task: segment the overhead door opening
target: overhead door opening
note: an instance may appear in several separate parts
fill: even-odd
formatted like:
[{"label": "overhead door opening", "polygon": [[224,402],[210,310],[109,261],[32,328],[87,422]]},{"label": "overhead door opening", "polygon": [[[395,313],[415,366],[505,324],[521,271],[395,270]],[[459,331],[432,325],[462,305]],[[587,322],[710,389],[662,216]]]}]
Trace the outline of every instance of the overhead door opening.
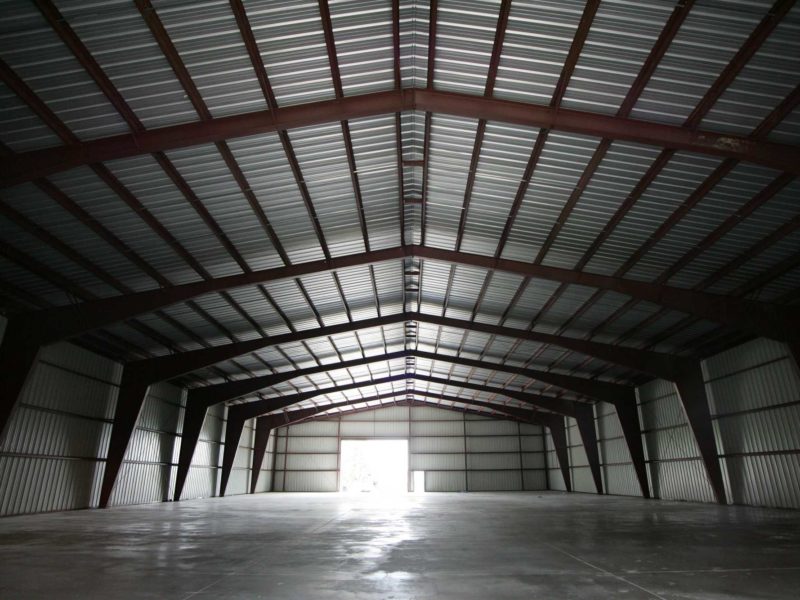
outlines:
[{"label": "overhead door opening", "polygon": [[408,440],[342,440],[340,454],[340,491],[352,493],[404,494],[408,492]]}]

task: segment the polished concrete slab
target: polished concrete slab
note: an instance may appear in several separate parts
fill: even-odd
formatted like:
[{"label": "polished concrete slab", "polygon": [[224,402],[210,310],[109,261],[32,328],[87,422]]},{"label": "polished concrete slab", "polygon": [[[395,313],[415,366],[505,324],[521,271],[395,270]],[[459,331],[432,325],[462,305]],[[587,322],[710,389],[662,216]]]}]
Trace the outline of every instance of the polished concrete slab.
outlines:
[{"label": "polished concrete slab", "polygon": [[787,599],[800,597],[800,512],[546,492],[406,495],[388,501],[368,495],[308,494],[267,494],[0,519],[0,598],[9,600],[58,599],[308,599],[539,598],[551,600],[612,598],[681,600],[690,599]]}]

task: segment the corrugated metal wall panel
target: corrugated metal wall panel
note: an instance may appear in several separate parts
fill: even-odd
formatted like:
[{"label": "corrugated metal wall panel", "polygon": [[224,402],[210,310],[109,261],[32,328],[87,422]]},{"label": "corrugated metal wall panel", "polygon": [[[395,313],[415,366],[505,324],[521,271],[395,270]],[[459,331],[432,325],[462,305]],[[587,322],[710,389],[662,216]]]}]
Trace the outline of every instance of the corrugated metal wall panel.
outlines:
[{"label": "corrugated metal wall panel", "polygon": [[467,471],[468,487],[469,491],[519,491],[523,490],[522,472],[518,470],[510,471]]},{"label": "corrugated metal wall panel", "polygon": [[445,492],[466,491],[466,481],[465,472],[461,471],[435,471],[429,470],[425,472],[425,489],[429,492]]},{"label": "corrugated metal wall panel", "polygon": [[333,472],[295,471],[286,471],[285,491],[304,492],[333,492],[337,491],[337,474]]},{"label": "corrugated metal wall panel", "polygon": [[526,491],[532,491],[547,490],[547,476],[544,471],[536,470],[525,470],[523,473],[523,489]]},{"label": "corrugated metal wall panel", "polygon": [[[116,402],[117,389],[122,369],[119,364],[70,344],[57,344],[44,348],[13,414],[0,453],[3,474],[0,478],[0,513],[5,515],[92,507],[97,505]],[[183,398],[181,390],[171,385],[163,383],[152,386],[143,405],[110,501],[112,505],[159,501],[170,497],[178,451]],[[214,494],[216,483],[216,463],[214,446],[210,440],[202,441],[195,462],[214,465],[214,469],[202,469],[191,476],[183,497],[208,496]],[[221,429],[211,417],[204,429],[205,435],[212,436]]]}]

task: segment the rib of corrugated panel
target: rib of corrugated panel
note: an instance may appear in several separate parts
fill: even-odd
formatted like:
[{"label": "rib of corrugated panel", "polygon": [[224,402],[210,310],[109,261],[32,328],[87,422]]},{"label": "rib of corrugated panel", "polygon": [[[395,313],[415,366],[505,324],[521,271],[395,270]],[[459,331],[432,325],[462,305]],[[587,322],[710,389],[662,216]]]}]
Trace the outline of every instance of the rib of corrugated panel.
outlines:
[{"label": "rib of corrugated panel", "polygon": [[515,0],[511,5],[494,91],[495,97],[544,105],[550,102],[577,28],[585,4],[582,0],[532,1]]},{"label": "rib of corrugated panel", "polygon": [[59,145],[60,140],[33,112],[22,100],[4,84],[0,81],[0,141],[14,152],[24,152]]},{"label": "rib of corrugated panel", "polygon": [[720,97],[701,124],[701,128],[741,135],[749,134],[767,114],[789,94],[800,77],[800,10],[796,5],[788,13]]},{"label": "rib of corrugated panel", "polygon": [[454,250],[464,199],[464,195],[478,120],[442,115],[433,115],[431,121],[430,146],[428,159],[428,177],[425,200],[426,206],[425,238],[426,245]]},{"label": "rib of corrugated panel", "polygon": [[[543,264],[573,269],[589,249],[597,237],[602,233],[613,216],[661,151],[660,148],[627,142],[613,141],[608,149],[604,157],[581,194],[573,210],[559,232],[550,250],[543,260]],[[593,264],[593,269],[602,269],[602,265]]]},{"label": "rib of corrugated panel", "polygon": [[[635,204],[622,219],[600,247],[587,265],[588,270],[611,274],[618,270],[623,264],[690,195],[721,162],[718,158],[681,152],[676,152],[669,162],[641,195]],[[641,261],[629,272],[629,276],[650,281],[658,276],[664,269],[664,265],[645,261]]]},{"label": "rib of corrugated panel", "polygon": [[371,250],[398,246],[401,242],[398,224],[401,207],[397,161],[397,144],[395,128],[395,120],[393,116],[381,116],[369,118],[350,120],[349,126],[370,245]]},{"label": "rib of corrugated panel", "polygon": [[[189,121],[196,121],[198,116],[176,76],[141,15],[132,2],[106,2],[99,11],[95,2],[83,0],[56,0],[57,4],[63,16],[113,83],[117,90],[146,128],[161,127]],[[163,10],[159,7],[159,16],[164,17]]]},{"label": "rib of corrugated panel", "polygon": [[267,109],[267,105],[251,63],[235,18],[229,4],[224,2],[193,3],[158,3],[158,14],[208,108],[214,117],[218,117]]},{"label": "rib of corrugated panel", "polygon": [[416,87],[422,88],[427,87],[427,65],[429,22],[430,11],[428,2],[421,0],[404,0],[400,3],[400,65],[403,88]]},{"label": "rib of corrugated panel", "polygon": [[435,62],[434,85],[437,89],[482,95],[484,91],[495,35],[500,4],[499,0],[440,0],[438,4],[435,46]]},{"label": "rib of corrugated panel", "polygon": [[349,95],[360,94],[390,89],[394,88],[394,56],[392,18],[392,3],[388,0],[361,0],[357,2],[333,2],[329,4],[338,61],[344,94]]},{"label": "rib of corrugated panel", "polygon": [[335,96],[318,3],[291,0],[274,0],[268,3],[247,0],[244,5],[278,104],[282,106],[331,99]]},{"label": "rib of corrugated panel", "polygon": [[487,255],[494,255],[507,221],[509,214],[532,150],[538,135],[538,130],[505,123],[489,122],[486,126],[479,159],[477,164],[469,209],[467,215],[462,247],[462,251]]},{"label": "rib of corrugated panel", "polygon": [[103,163],[113,174],[147,209],[212,276],[218,277],[239,273],[241,269],[200,217],[197,212],[151,155],[142,155]]},{"label": "rib of corrugated panel", "polygon": [[623,101],[674,8],[674,3],[661,0],[622,0],[601,2],[562,102],[564,107],[603,113],[616,113]]},{"label": "rib of corrugated panel", "polygon": [[631,114],[633,118],[677,124],[683,123],[770,8],[773,0],[754,0],[744,3],[733,0],[705,0],[695,4],[664,55]]},{"label": "rib of corrugated panel", "polygon": [[79,139],[84,140],[129,132],[127,125],[81,65],[32,3],[9,2],[5,4],[0,40],[0,53],[3,59],[66,125]]},{"label": "rib of corrugated panel", "polygon": [[264,269],[283,266],[283,263],[236,182],[230,170],[214,145],[204,145],[172,150],[167,153],[174,165],[215,220],[252,269]]},{"label": "rib of corrugated panel", "polygon": [[600,140],[593,137],[561,132],[551,132],[540,156],[502,254],[503,258],[532,262],[547,238]]}]

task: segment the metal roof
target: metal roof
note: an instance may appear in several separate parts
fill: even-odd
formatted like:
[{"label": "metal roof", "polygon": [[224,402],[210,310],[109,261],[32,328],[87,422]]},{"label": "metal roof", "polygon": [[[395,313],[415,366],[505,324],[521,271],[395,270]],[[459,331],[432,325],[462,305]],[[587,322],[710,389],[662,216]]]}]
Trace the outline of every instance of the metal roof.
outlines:
[{"label": "metal roof", "polygon": [[[800,156],[800,10],[792,0],[589,0],[333,0],[327,1],[149,0],[6,0],[0,3],[0,136],[3,170],[0,198],[0,306],[9,315],[203,282],[214,289],[81,332],[76,341],[122,362],[287,335],[296,337],[198,368],[180,380],[191,387],[319,366],[318,372],[263,389],[260,397],[276,397],[405,374],[408,379],[325,394],[299,404],[311,406],[395,393],[401,401],[425,392],[452,397],[441,404],[463,407],[453,397],[519,407],[525,403],[502,395],[509,390],[582,401],[591,399],[536,379],[502,370],[507,366],[632,384],[644,379],[629,363],[522,335],[528,332],[681,356],[704,356],[760,332],[710,320],[616,288],[591,285],[577,275],[593,274],[780,306],[795,305],[800,291],[799,166],[790,162]],[[264,278],[259,273],[356,256],[365,257],[352,263]],[[372,252],[414,247],[455,252],[450,254],[401,253],[392,259],[369,261]],[[435,91],[438,110],[428,110],[406,92]],[[397,351],[434,353],[442,360],[408,356],[380,362],[380,357]],[[243,273],[254,283],[226,287],[213,282]],[[90,161],[92,143],[114,152]],[[458,365],[458,358],[481,361],[498,369]],[[503,267],[503,260],[529,265],[530,271]],[[669,144],[680,135],[692,140],[692,146]],[[237,136],[218,134],[235,121]],[[343,370],[338,363],[355,360],[364,364]],[[518,117],[530,108],[546,117]],[[79,157],[58,166],[63,152]],[[363,327],[358,322],[378,319],[385,323]],[[565,113],[581,120],[561,125]],[[415,375],[449,380],[448,386]]]}]

